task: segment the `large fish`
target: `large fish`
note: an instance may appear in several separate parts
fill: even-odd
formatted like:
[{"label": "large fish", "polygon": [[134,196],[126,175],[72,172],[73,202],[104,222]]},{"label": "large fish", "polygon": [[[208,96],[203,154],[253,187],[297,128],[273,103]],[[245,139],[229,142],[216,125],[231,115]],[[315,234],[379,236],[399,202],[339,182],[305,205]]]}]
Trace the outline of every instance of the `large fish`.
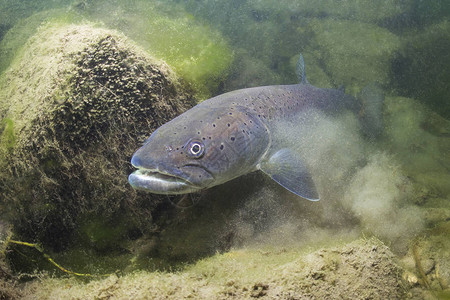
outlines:
[{"label": "large fish", "polygon": [[310,84],[306,78],[303,58],[301,55],[297,65],[297,74],[300,80],[300,84],[256,87],[233,91],[208,99],[163,125],[153,132],[144,144],[133,156],[131,162],[137,170],[129,176],[129,183],[135,188],[159,194],[181,194],[195,192],[215,186],[256,170],[261,170],[286,189],[308,200],[317,201],[320,197],[306,163],[298,153],[278,141],[274,134],[277,123],[295,119],[294,126],[299,127],[299,134],[307,121],[298,117],[314,110],[332,114],[348,108],[369,121],[378,120],[383,96],[376,88],[364,93],[372,104],[363,112],[362,105],[353,97],[346,94],[343,90],[318,88]]}]

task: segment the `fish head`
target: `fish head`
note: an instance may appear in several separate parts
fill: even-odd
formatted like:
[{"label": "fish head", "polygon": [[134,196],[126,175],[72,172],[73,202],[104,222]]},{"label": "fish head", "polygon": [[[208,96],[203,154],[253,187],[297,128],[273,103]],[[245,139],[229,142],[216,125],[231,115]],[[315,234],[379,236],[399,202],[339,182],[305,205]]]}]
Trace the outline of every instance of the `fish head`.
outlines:
[{"label": "fish head", "polygon": [[[135,188],[159,194],[181,194],[199,191],[225,182],[249,172],[254,169],[260,157],[267,147],[267,133],[261,124],[254,128],[242,128],[248,125],[258,123],[244,112],[236,109],[208,108],[195,107],[158,128],[132,157],[131,163],[137,170],[129,176],[129,182]],[[263,130],[259,135],[257,130]],[[261,143],[257,142],[262,139]]]}]

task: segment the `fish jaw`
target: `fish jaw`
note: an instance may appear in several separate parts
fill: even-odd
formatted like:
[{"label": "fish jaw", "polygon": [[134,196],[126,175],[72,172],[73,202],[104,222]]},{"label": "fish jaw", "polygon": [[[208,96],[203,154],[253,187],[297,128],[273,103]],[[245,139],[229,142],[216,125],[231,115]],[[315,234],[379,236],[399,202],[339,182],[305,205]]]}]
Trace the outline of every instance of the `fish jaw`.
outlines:
[{"label": "fish jaw", "polygon": [[152,193],[159,194],[182,194],[195,192],[200,190],[203,188],[194,185],[188,181],[183,178],[160,172],[157,170],[142,169],[138,169],[128,176],[128,180],[131,186],[135,189],[140,190],[144,190]]},{"label": "fish jaw", "polygon": [[133,166],[138,169],[128,176],[129,183],[134,189],[143,190],[157,194],[182,194],[196,192],[213,185],[214,179],[213,175],[204,167],[192,163],[179,166],[169,164],[165,164],[161,161],[157,162],[146,155],[147,151],[141,148],[133,156],[131,161]]}]

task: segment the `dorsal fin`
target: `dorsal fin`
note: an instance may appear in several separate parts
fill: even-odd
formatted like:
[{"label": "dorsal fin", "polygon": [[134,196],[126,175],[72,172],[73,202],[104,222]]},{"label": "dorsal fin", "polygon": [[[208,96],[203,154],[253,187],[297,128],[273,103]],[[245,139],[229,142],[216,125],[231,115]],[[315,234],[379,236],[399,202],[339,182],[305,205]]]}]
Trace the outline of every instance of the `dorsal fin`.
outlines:
[{"label": "dorsal fin", "polygon": [[307,84],[309,83],[306,77],[305,69],[305,65],[303,56],[300,52],[300,56],[296,66],[296,73],[299,83]]}]

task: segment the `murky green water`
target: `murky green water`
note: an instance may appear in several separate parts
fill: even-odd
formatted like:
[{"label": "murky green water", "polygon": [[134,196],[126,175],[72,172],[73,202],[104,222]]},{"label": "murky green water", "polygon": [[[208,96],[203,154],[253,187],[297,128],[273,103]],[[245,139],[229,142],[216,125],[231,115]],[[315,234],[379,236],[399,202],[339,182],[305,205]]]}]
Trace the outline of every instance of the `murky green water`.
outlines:
[{"label": "murky green water", "polygon": [[[0,3],[0,201],[1,267],[5,274],[0,279],[12,280],[21,274],[44,270],[64,275],[35,248],[5,242],[8,238],[41,245],[46,253],[67,269],[90,274],[128,273],[137,270],[186,270],[188,264],[194,264],[193,277],[198,267],[221,285],[225,275],[211,275],[227,256],[229,249],[288,248],[286,257],[258,261],[259,265],[282,266],[309,247],[327,247],[365,237],[376,237],[387,245],[404,271],[406,298],[448,297],[450,280],[450,241],[448,237],[450,213],[450,5],[448,1],[391,0],[373,1],[214,0],[168,1],[4,1]],[[318,203],[300,201],[260,174],[254,173],[191,197],[196,205],[172,205],[182,197],[158,197],[132,190],[127,181],[131,155],[153,130],[194,103],[225,92],[247,87],[296,83],[295,66],[300,52],[304,55],[309,83],[322,88],[341,88],[355,96],[369,83],[379,82],[385,94],[383,117],[385,127],[382,137],[374,142],[361,137],[355,115],[324,117],[309,132],[311,141],[306,149],[299,141],[303,132],[282,123],[278,133],[309,157],[323,199]],[[153,71],[147,66],[152,59],[165,62],[174,73],[158,80],[150,78]],[[146,106],[144,115],[138,108],[146,99],[171,100],[163,105]],[[205,271],[199,260],[213,256],[216,252],[225,253],[221,258],[213,257]],[[265,297],[266,285],[254,285]],[[97,120],[93,106],[104,119]],[[68,108],[67,113],[57,113],[60,107]],[[71,121],[64,117],[76,110]]]}]

